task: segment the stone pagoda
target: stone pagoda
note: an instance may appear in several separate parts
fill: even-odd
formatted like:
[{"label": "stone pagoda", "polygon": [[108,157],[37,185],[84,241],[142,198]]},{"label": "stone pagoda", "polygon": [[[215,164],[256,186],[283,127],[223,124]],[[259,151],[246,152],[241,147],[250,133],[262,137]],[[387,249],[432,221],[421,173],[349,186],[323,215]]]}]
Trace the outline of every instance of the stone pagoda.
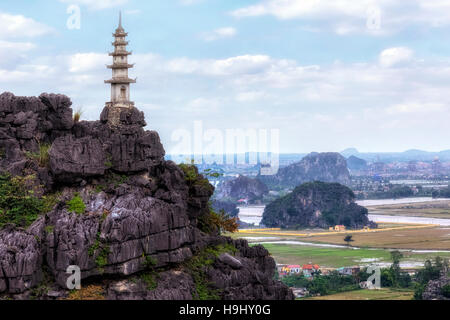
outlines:
[{"label": "stone pagoda", "polygon": [[130,83],[136,83],[136,79],[130,79],[128,75],[128,69],[134,67],[134,64],[128,64],[128,56],[132,54],[132,52],[128,52],[126,47],[129,42],[125,40],[128,35],[122,26],[122,16],[120,12],[119,21],[119,25],[114,34],[115,41],[112,43],[115,48],[114,52],[108,54],[113,57],[113,64],[106,67],[112,70],[112,79],[104,81],[108,84],[111,84],[111,101],[106,103],[106,107],[111,108],[133,108],[135,103],[130,101]]}]

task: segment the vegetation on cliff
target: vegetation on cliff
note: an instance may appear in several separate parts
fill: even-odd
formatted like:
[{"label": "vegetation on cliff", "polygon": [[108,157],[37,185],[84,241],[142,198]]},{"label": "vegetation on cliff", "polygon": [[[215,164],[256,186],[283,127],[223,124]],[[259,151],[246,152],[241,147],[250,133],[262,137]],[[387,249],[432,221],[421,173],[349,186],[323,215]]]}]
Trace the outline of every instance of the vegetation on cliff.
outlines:
[{"label": "vegetation on cliff", "polygon": [[354,201],[355,197],[354,193],[347,187],[336,183],[326,183],[317,181],[304,184],[294,189],[292,193],[284,197],[278,199],[268,205],[264,212],[262,222],[265,226],[272,227],[293,228],[316,227],[320,227],[324,228],[340,224],[344,225],[350,228],[358,228],[368,224],[368,213],[367,209],[357,205]]},{"label": "vegetation on cliff", "polygon": [[24,176],[12,176],[8,174],[0,175],[0,229],[7,224],[14,224],[19,227],[29,227],[40,215],[50,211],[57,201],[56,196],[54,195],[40,196],[39,194],[40,188],[35,185],[35,178],[33,175],[22,177]]}]

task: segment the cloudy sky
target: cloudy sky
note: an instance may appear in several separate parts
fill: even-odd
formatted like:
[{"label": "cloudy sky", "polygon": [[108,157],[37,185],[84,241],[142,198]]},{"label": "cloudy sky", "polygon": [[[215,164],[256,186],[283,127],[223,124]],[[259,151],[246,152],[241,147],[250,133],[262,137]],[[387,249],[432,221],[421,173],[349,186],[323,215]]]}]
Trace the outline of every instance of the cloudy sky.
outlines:
[{"label": "cloudy sky", "polygon": [[[380,151],[402,151],[413,148],[434,151],[450,149],[449,113],[450,109],[450,1],[442,0],[205,0],[18,0],[0,1],[0,91],[10,91],[17,95],[33,96],[45,92],[63,93],[71,97],[75,109],[83,108],[85,120],[96,120],[109,96],[109,87],[102,82],[111,76],[105,65],[111,61],[107,53],[111,49],[112,33],[117,25],[119,9],[123,11],[125,29],[129,32],[130,48],[134,53],[129,60],[137,65],[129,74],[139,81],[132,89],[132,99],[146,114],[149,129],[158,131],[166,148],[170,152],[173,133],[181,129],[193,131],[194,121],[202,121],[204,129],[215,129],[223,132],[227,129],[280,129],[280,152],[340,151],[349,147],[357,147],[361,152]],[[76,7],[81,10],[80,29],[76,28]]]}]

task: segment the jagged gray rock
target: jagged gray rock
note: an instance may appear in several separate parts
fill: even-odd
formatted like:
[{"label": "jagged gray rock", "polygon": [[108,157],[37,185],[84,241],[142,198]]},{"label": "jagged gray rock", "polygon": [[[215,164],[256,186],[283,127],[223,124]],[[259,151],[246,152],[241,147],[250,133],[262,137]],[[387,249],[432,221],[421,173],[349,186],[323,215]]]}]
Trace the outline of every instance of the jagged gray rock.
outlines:
[{"label": "jagged gray rock", "polygon": [[7,292],[15,294],[24,292],[25,289],[30,289],[38,284],[42,279],[42,270],[41,266],[42,262],[41,247],[38,238],[33,234],[10,227],[0,230],[0,292]]},{"label": "jagged gray rock", "polygon": [[[35,175],[35,186],[44,185],[38,194],[59,192],[59,202],[52,210],[37,220],[26,230],[9,227],[0,230],[0,294],[9,294],[16,299],[27,299],[31,297],[30,289],[38,286],[43,278],[51,278],[50,292],[43,293],[36,299],[54,299],[67,296],[65,288],[67,277],[66,270],[70,265],[80,266],[82,279],[93,278],[110,275],[121,280],[109,281],[106,296],[111,299],[192,299],[195,285],[188,270],[178,271],[188,260],[206,248],[222,243],[233,245],[240,251],[236,257],[224,255],[214,263],[213,271],[204,270],[215,274],[210,281],[221,283],[217,287],[224,290],[223,299],[292,299],[292,293],[281,283],[271,280],[276,265],[265,250],[250,247],[245,243],[218,236],[217,228],[201,229],[201,223],[209,213],[209,201],[215,189],[195,170],[197,181],[188,184],[184,171],[174,163],[164,160],[165,152],[157,132],[144,130],[145,123],[144,114],[135,108],[113,110],[105,108],[99,121],[73,123],[70,99],[64,96],[44,94],[37,98],[16,97],[10,93],[0,94],[0,172],[8,172],[13,175]],[[149,290],[143,283],[135,283],[129,279],[149,269],[149,265],[159,273],[157,290]],[[51,145],[48,166],[40,163],[28,154],[38,152],[44,143]],[[69,202],[80,196],[86,212],[71,212]],[[110,123],[111,111],[117,121]]]},{"label": "jagged gray rock", "polygon": [[263,196],[269,194],[269,189],[264,183],[259,180],[240,175],[238,178],[226,181],[218,186],[215,195],[216,199],[230,199],[237,200],[245,198],[250,202],[252,202],[263,199]]},{"label": "jagged gray rock", "polygon": [[294,188],[304,183],[313,181],[332,182],[348,185],[350,184],[350,176],[346,160],[343,156],[338,153],[311,153],[305,157],[299,162],[280,169],[276,175],[270,176],[258,176],[259,179],[271,187],[275,186],[287,188]]}]

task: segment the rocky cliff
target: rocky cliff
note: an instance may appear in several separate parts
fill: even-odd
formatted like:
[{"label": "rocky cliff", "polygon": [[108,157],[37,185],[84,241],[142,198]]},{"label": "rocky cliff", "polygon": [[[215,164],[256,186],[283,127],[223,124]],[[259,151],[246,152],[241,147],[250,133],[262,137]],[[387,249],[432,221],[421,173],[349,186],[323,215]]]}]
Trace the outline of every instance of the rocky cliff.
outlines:
[{"label": "rocky cliff", "polygon": [[305,157],[299,162],[295,163],[283,168],[280,168],[277,174],[272,176],[259,176],[258,178],[272,188],[294,188],[304,183],[313,181],[334,182],[346,185],[350,185],[350,176],[346,160],[343,156],[337,153],[311,153]]},{"label": "rocky cliff", "polygon": [[[143,113],[135,109],[104,109],[98,121],[73,122],[70,98],[60,95],[44,94],[37,98],[17,97],[10,93],[0,94],[0,166],[2,186],[0,192],[0,296],[18,299],[44,299],[71,298],[72,293],[66,290],[67,268],[72,265],[80,267],[82,282],[98,287],[99,298],[120,299],[293,299],[292,294],[288,288],[272,279],[276,264],[263,247],[249,247],[245,241],[237,241],[222,237],[210,217],[209,201],[214,189],[198,172],[195,167],[178,167],[175,163],[164,160],[164,150],[157,132],[144,130],[145,122]],[[18,210],[21,204],[10,199],[32,201],[26,209]]]},{"label": "rocky cliff", "polygon": [[216,199],[227,199],[231,200],[236,201],[240,199],[247,199],[249,203],[252,203],[259,200],[262,200],[264,195],[268,195],[269,191],[268,187],[262,182],[259,180],[240,175],[238,178],[231,180],[226,181],[218,186],[215,195]]},{"label": "rocky cliff", "polygon": [[326,228],[337,225],[344,225],[350,228],[359,228],[369,225],[376,226],[368,221],[368,210],[360,206],[355,203],[355,196],[349,188],[336,183],[312,182],[301,185],[296,188],[292,193],[273,202],[267,205],[263,215],[262,224],[268,227],[295,228],[300,228],[315,227]]}]

